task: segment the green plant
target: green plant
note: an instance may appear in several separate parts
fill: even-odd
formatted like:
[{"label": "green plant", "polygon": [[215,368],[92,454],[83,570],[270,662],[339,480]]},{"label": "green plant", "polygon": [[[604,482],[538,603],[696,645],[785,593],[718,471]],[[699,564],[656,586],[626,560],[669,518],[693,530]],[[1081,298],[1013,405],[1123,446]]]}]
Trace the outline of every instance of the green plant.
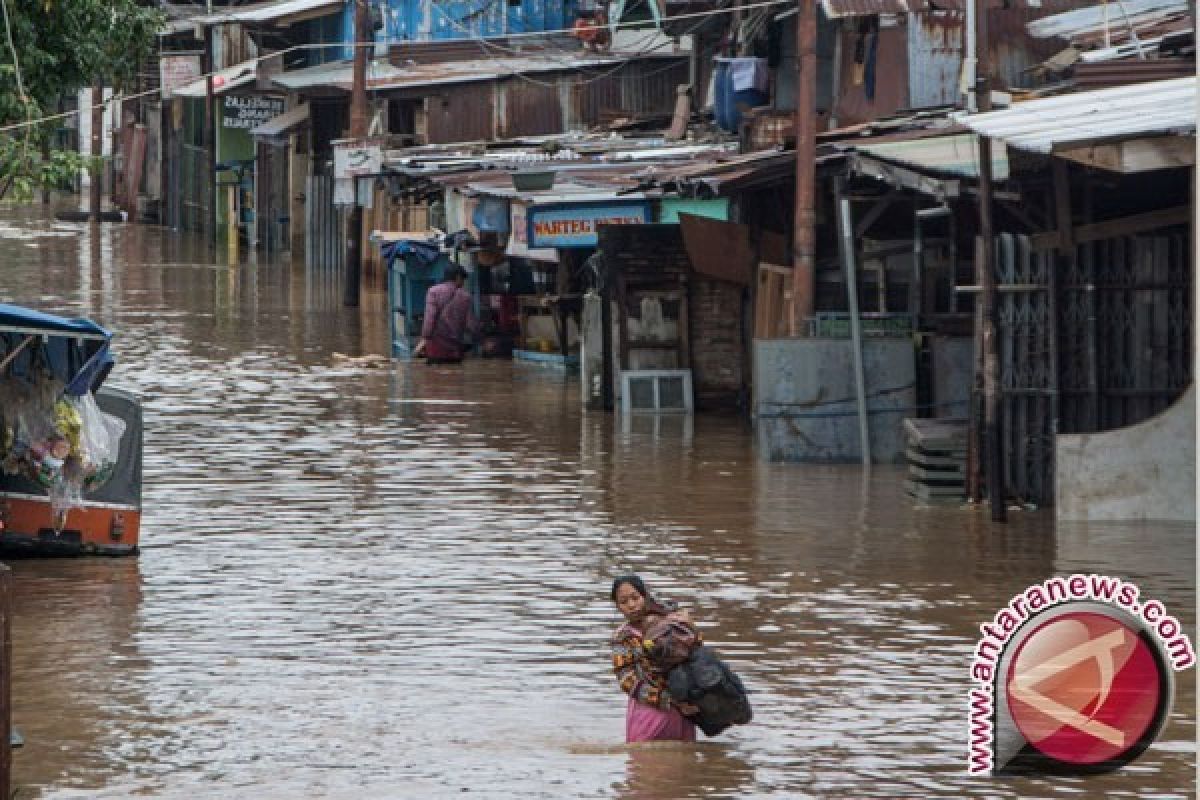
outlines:
[{"label": "green plant", "polygon": [[99,166],[97,160],[50,146],[50,140],[61,121],[35,122],[56,113],[78,90],[97,81],[119,90],[132,86],[139,66],[154,54],[164,17],[158,9],[142,5],[134,0],[2,0],[8,23],[0,42],[0,200],[11,194],[14,199],[27,200],[37,189],[67,187],[79,170]]}]

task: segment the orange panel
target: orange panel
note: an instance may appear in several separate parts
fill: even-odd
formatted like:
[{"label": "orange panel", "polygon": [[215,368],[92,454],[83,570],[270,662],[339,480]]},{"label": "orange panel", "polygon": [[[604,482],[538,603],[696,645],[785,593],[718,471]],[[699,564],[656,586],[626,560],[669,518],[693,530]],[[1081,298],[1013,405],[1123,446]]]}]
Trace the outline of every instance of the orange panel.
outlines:
[{"label": "orange panel", "polygon": [[[98,507],[72,508],[67,515],[64,534],[72,540],[78,538],[82,552],[136,552],[140,527],[141,511]],[[49,502],[0,495],[0,519],[4,521],[3,539],[38,539],[46,531],[53,531],[54,525],[53,510]]]}]

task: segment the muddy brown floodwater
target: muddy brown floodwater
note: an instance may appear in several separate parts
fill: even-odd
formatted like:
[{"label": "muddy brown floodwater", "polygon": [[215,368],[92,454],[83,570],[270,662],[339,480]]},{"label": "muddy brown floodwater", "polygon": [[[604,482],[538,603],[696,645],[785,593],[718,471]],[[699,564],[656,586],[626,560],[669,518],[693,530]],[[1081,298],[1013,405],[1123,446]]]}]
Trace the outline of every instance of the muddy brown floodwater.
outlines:
[{"label": "muddy brown floodwater", "polygon": [[[1182,674],[1169,727],[1141,759],[1118,773],[1087,779],[975,779],[965,773],[966,700],[976,628],[1020,589],[1060,572],[1097,571],[1135,580],[1195,631],[1195,538],[1191,525],[1057,526],[1046,513],[1018,513],[1002,528],[960,509],[917,510],[903,493],[898,469],[765,464],[756,458],[748,428],[735,419],[648,420],[624,430],[611,416],[582,413],[576,382],[545,368],[479,360],[457,369],[339,359],[387,352],[385,313],[342,309],[337,285],[283,264],[213,266],[194,241],[151,227],[55,224],[35,210],[0,213],[0,299],[94,319],[118,332],[113,383],[140,392],[146,405],[143,553],[138,558],[14,561],[17,611],[14,629],[14,721],[28,742],[14,757],[19,798],[341,798],[1028,797],[1191,797],[1195,781],[1195,673]],[[694,608],[706,634],[752,688],[756,723],[697,745],[627,750],[622,744],[624,702],[609,671],[607,639],[618,620],[606,597],[612,575],[637,569],[658,592]]]}]

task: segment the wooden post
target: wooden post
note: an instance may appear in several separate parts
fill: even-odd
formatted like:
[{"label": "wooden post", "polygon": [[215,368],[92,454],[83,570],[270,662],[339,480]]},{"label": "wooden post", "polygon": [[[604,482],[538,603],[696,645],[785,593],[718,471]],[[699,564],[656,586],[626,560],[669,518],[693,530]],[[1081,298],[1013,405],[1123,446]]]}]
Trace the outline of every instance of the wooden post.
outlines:
[{"label": "wooden post", "polygon": [[8,798],[12,796],[11,780],[11,743],[12,737],[11,712],[12,638],[11,634],[13,594],[11,568],[0,564],[0,798]]},{"label": "wooden post", "polygon": [[789,320],[789,331],[792,336],[803,335],[806,322],[812,315],[814,306],[815,264],[815,197],[816,73],[817,10],[815,0],[800,3],[797,15],[797,99],[795,113],[796,145],[796,176],[793,242],[793,284]]},{"label": "wooden post", "polygon": [[100,79],[93,80],[91,95],[91,113],[90,154],[93,160],[93,164],[90,171],[89,194],[89,202],[90,220],[98,223],[101,210],[102,194],[102,153],[103,117],[104,109],[102,104],[103,98],[103,86]]},{"label": "wooden post", "polygon": [[202,183],[207,189],[208,198],[207,209],[208,247],[215,249],[217,232],[217,210],[219,201],[216,165],[216,135],[215,130],[218,116],[215,105],[213,73],[215,68],[213,30],[212,25],[204,24],[204,64],[203,69],[206,75],[205,99],[204,137],[207,166],[207,172]]},{"label": "wooden post", "polygon": [[[366,78],[370,24],[368,0],[354,0],[355,7],[354,22],[354,34],[355,46],[353,62],[349,136],[353,139],[365,138],[367,131],[367,113]],[[344,306],[357,307],[359,303],[362,251],[362,210],[358,203],[357,182],[355,178],[355,198],[347,215],[344,254]]]},{"label": "wooden post", "polygon": [[227,235],[228,263],[232,266],[239,264],[239,224],[237,204],[237,195],[240,190],[240,183],[226,184],[227,192],[226,208],[227,222]]},{"label": "wooden post", "polygon": [[[992,203],[993,180],[992,171],[992,143],[988,137],[980,135],[978,139],[980,182],[979,200],[980,236],[982,247],[981,258],[977,259],[977,278],[982,290],[978,302],[982,303],[982,336],[977,338],[982,346],[984,413],[983,437],[986,456],[986,473],[992,521],[1006,522],[1006,492],[1003,476],[1003,455],[1001,451],[999,366],[997,348],[995,260]],[[990,84],[990,45],[987,33],[987,9],[977,8],[976,23],[979,70],[977,101],[980,112],[985,112],[991,109]]]}]

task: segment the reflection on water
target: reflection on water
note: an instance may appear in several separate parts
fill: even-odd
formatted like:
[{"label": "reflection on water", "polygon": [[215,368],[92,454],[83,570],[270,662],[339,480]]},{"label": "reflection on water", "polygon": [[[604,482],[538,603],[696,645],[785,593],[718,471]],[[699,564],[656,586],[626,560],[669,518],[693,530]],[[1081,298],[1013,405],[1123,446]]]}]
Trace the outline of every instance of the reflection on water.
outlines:
[{"label": "reflection on water", "polygon": [[[1001,529],[971,511],[911,508],[895,471],[759,463],[742,422],[710,417],[621,421],[581,412],[577,386],[547,368],[477,360],[459,368],[383,363],[360,356],[387,353],[386,319],[374,297],[358,312],[341,308],[337,282],[277,264],[213,265],[194,243],[152,228],[60,226],[47,237],[38,219],[9,213],[0,224],[0,299],[93,317],[119,331],[116,382],[143,393],[147,407],[144,551],[140,559],[16,562],[15,721],[30,741],[14,761],[21,797],[98,798],[682,797],[1187,796],[1194,782],[1194,677],[1182,675],[1174,713],[1162,739],[1131,769],[1090,780],[979,780],[965,776],[964,730],[969,659],[978,627],[1017,591],[1056,572],[1094,570],[1127,576],[1194,628],[1194,534],[1188,526],[1052,526],[1045,514],[1017,514]],[[608,668],[607,640],[618,621],[606,598],[611,575],[632,569],[642,572],[653,589],[694,608],[707,637],[752,688],[756,724],[693,746],[627,748],[622,744],[624,703]]]}]

